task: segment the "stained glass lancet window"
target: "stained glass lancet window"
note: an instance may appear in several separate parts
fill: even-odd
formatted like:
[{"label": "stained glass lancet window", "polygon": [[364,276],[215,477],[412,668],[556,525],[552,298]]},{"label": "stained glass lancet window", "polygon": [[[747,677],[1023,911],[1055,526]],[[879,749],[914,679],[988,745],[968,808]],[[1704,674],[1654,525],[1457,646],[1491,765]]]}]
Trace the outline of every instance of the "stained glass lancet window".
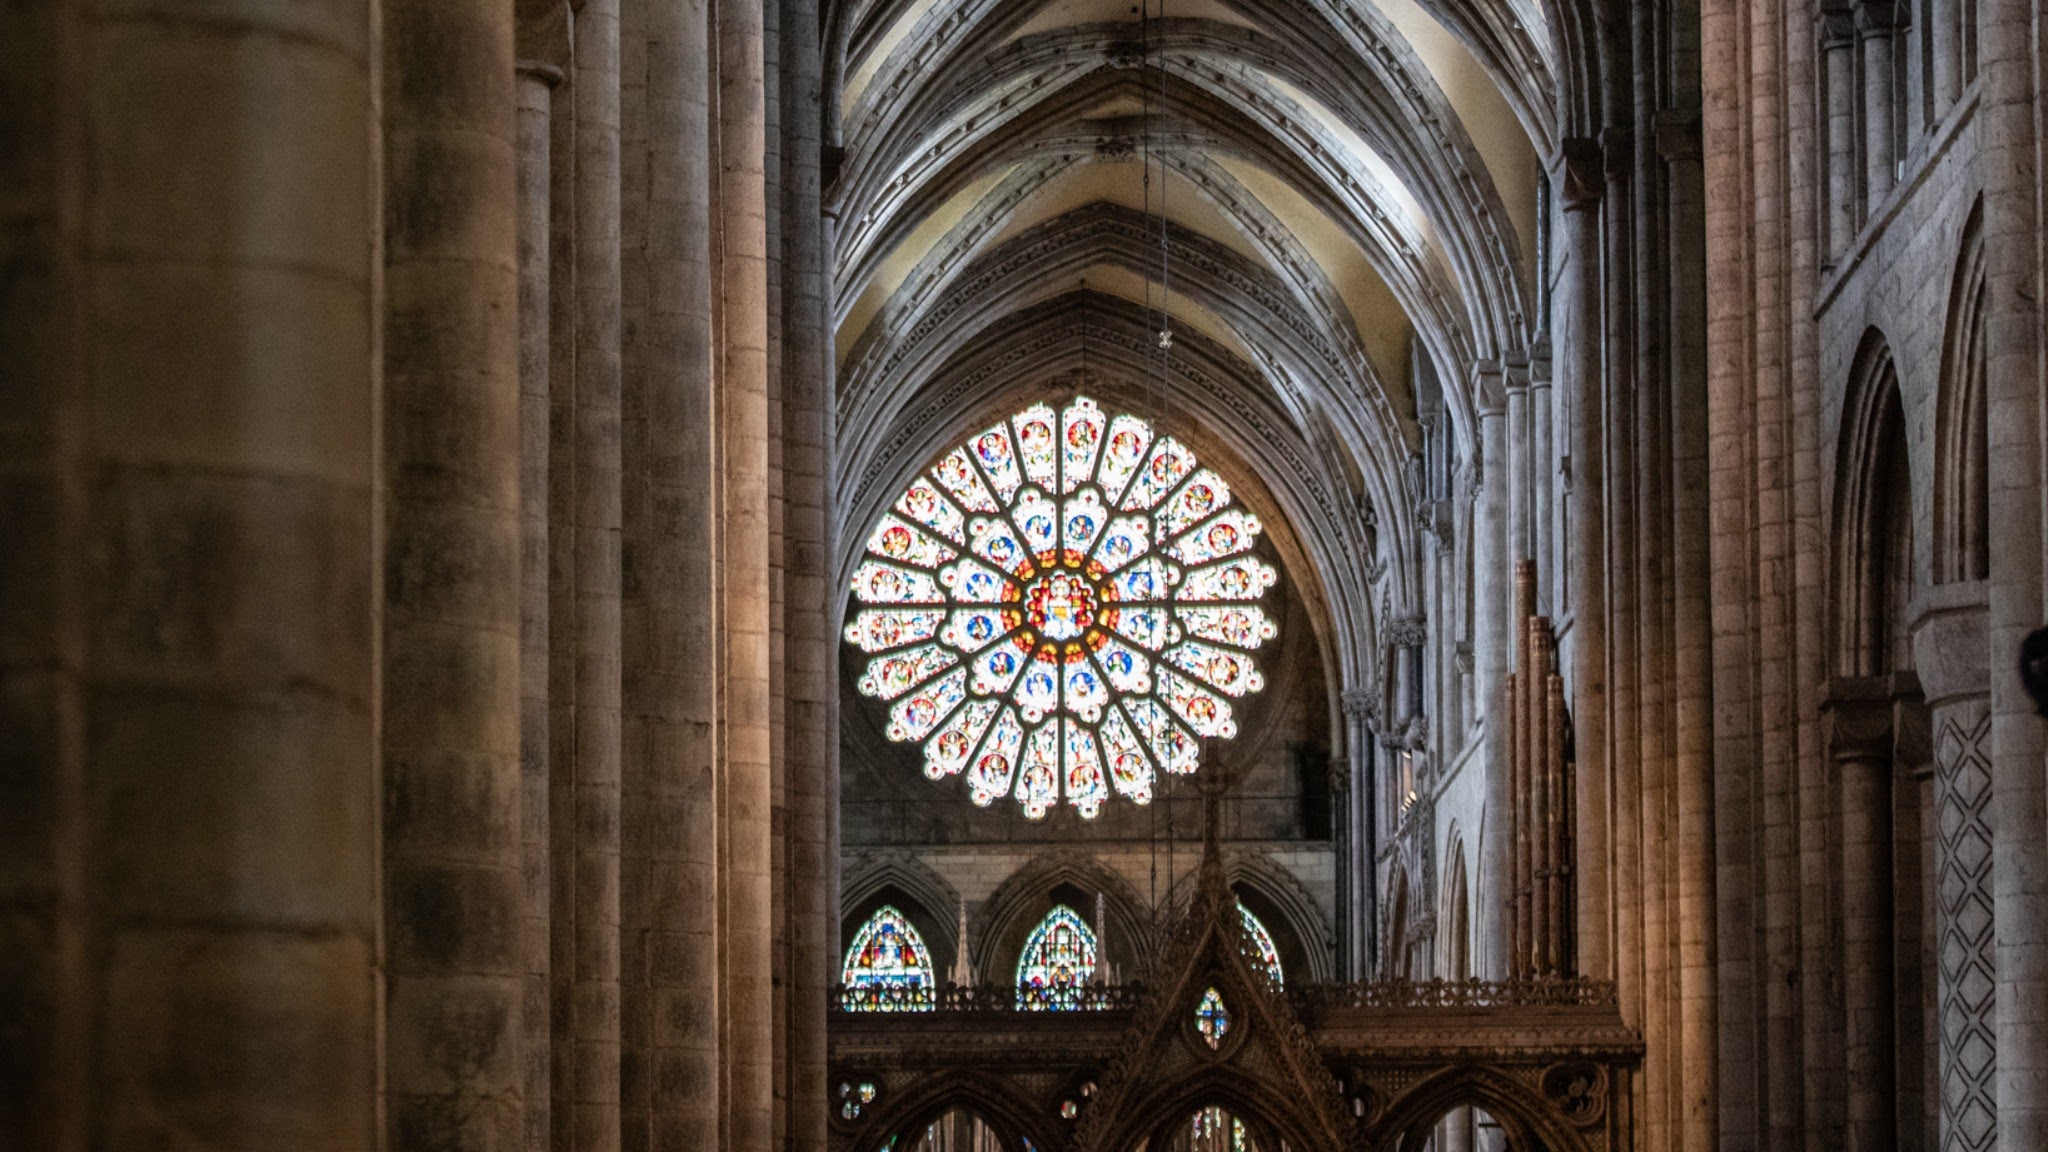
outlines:
[{"label": "stained glass lancet window", "polygon": [[1251,654],[1277,632],[1259,604],[1277,577],[1272,567],[1248,554],[1263,528],[1257,516],[1233,504],[1230,486],[1180,442],[1130,413],[1111,416],[1082,396],[1057,409],[1041,403],[985,430],[917,478],[873,530],[851,586],[859,607],[844,636],[872,657],[858,683],[862,693],[890,703],[889,739],[924,744],[924,772],[936,781],[964,772],[971,800],[982,806],[1012,795],[1030,818],[1041,818],[1062,799],[1091,819],[1113,792],[1142,805],[1151,801],[1158,770],[1183,775],[1197,768],[1198,740],[1236,735],[1232,701],[1264,686]]},{"label": "stained glass lancet window", "polygon": [[1240,913],[1243,929],[1250,947],[1250,957],[1254,967],[1262,972],[1277,986],[1284,982],[1280,959],[1272,937],[1263,924],[1241,901],[1237,906]]},{"label": "stained glass lancet window", "polygon": [[930,1009],[935,981],[930,955],[918,931],[899,910],[886,904],[875,911],[857,932],[844,958],[842,982],[851,994],[846,1002],[849,1009],[881,1011]]},{"label": "stained glass lancet window", "polygon": [[1080,1007],[1081,989],[1092,980],[1097,964],[1097,943],[1095,934],[1073,909],[1064,904],[1055,906],[1027,938],[1017,966],[1018,1007],[1029,1009],[1070,1009]]}]

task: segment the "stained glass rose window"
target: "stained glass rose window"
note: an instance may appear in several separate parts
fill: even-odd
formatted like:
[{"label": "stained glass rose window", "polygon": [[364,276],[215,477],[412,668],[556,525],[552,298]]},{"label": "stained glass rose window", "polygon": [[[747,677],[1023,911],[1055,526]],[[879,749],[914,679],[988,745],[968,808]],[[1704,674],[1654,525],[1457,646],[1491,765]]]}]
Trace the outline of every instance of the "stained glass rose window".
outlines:
[{"label": "stained glass rose window", "polygon": [[979,806],[1010,795],[1036,820],[1063,799],[1091,819],[1112,793],[1148,804],[1159,772],[1195,772],[1202,738],[1231,738],[1238,731],[1231,702],[1264,686],[1252,654],[1277,631],[1260,606],[1277,573],[1249,552],[1262,529],[1259,518],[1233,503],[1229,485],[1183,445],[1132,414],[1109,415],[1084,396],[1059,409],[1041,403],[985,430],[918,477],[873,530],[851,585],[857,606],[844,637],[871,657],[857,686],[890,705],[889,739],[923,744],[925,773],[935,781],[964,774],[970,797]]}]

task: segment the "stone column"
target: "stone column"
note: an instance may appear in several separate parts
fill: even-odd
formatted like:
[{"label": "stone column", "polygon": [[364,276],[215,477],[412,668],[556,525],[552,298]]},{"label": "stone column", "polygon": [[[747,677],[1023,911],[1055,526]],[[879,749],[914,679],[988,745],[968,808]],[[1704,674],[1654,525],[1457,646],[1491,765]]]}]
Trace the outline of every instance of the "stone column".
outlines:
[{"label": "stone column", "polygon": [[1606,677],[1604,481],[1600,264],[1602,259],[1600,207],[1604,187],[1602,154],[1596,141],[1579,138],[1564,141],[1561,177],[1561,241],[1564,251],[1563,275],[1553,330],[1559,342],[1558,374],[1570,398],[1567,437],[1570,472],[1566,479],[1566,586],[1561,606],[1568,602],[1571,653],[1568,680],[1572,704],[1577,770],[1575,779],[1577,940],[1581,971],[1594,976],[1611,976],[1615,969],[1611,941],[1605,701]]},{"label": "stone column", "polygon": [[368,1152],[377,1142],[376,466],[374,17],[363,0],[249,10],[231,27],[205,11],[39,0],[0,10],[0,348],[0,516],[11,530],[0,560],[0,1015],[0,1145],[57,1152],[175,1146]]},{"label": "stone column", "polygon": [[520,410],[513,18],[503,0],[384,0],[383,13],[385,152],[385,481],[387,489],[384,642],[384,898],[387,986],[387,1138],[392,1149],[517,1146],[522,1124],[521,1008],[525,971],[520,813]]},{"label": "stone column", "polygon": [[1554,567],[1553,536],[1555,525],[1552,481],[1557,466],[1552,399],[1552,383],[1548,374],[1548,361],[1532,363],[1527,392],[1530,432],[1527,481],[1530,507],[1529,558],[1536,560],[1539,572],[1537,611],[1548,616],[1556,612],[1557,596]]},{"label": "stone column", "polygon": [[[80,5],[63,0],[0,7],[0,229],[0,396],[0,517],[13,537],[0,553],[0,808],[9,814],[0,827],[0,1035],[6,1035],[8,1074],[0,1077],[0,1142],[56,1152],[82,1152],[90,1140],[87,863],[89,754],[86,742],[87,652],[85,521],[89,328],[82,296],[88,266],[83,212],[88,140],[82,102],[92,77],[80,46]],[[361,404],[370,403],[367,328],[355,336]],[[366,251],[348,281],[359,309],[368,309]],[[357,519],[367,521],[368,443],[358,442],[357,482],[365,497]],[[370,710],[359,707],[363,749],[355,769],[367,777]],[[358,208],[352,221],[358,242],[370,244],[369,222]],[[365,157],[353,166],[357,194],[368,196]],[[360,611],[369,612],[372,585],[362,581]],[[222,322],[246,320],[244,309],[229,309]],[[366,1009],[370,988],[366,979],[356,1001]],[[247,281],[253,269],[237,269],[228,280]],[[333,53],[333,63],[347,65],[346,50]],[[373,944],[365,933],[359,944],[367,957]],[[131,216],[145,204],[122,204]],[[355,45],[358,68],[367,47]],[[358,116],[369,119],[366,95]]]},{"label": "stone column", "polygon": [[620,675],[620,368],[619,0],[587,0],[576,16],[574,99],[577,124],[575,189],[576,355],[573,384],[574,500],[570,510],[574,577],[573,626],[574,678],[573,742],[575,897],[572,1012],[574,1085],[573,1142],[574,1152],[616,1152],[620,1145]]},{"label": "stone column", "polygon": [[1478,406],[1481,477],[1475,514],[1473,578],[1476,582],[1474,631],[1477,711],[1484,721],[1485,812],[1478,864],[1478,891],[1487,897],[1476,902],[1484,943],[1470,974],[1499,979],[1508,972],[1508,920],[1506,904],[1498,898],[1510,885],[1511,828],[1509,814],[1512,803],[1507,755],[1508,720],[1501,707],[1512,650],[1505,574],[1513,570],[1508,555],[1506,506],[1514,486],[1514,474],[1505,468],[1505,398],[1498,387],[1488,390],[1481,383]]},{"label": "stone column", "polygon": [[1958,2],[1951,5],[1942,5],[1934,9],[1934,19],[1921,29],[1921,34],[1933,38],[1931,77],[1934,113],[1938,118],[1945,117],[1959,98],[1964,83],[1962,51],[1968,8],[1964,3]]},{"label": "stone column", "polygon": [[1838,0],[1824,8],[1818,18],[1822,59],[1827,170],[1826,197],[1827,204],[1825,253],[1829,264],[1844,254],[1854,239],[1864,216],[1856,158],[1859,142],[1856,130],[1856,111],[1860,97],[1857,84],[1855,20],[1846,6]]},{"label": "stone column", "polygon": [[624,442],[626,789],[635,831],[629,846],[635,886],[626,914],[645,966],[630,973],[647,1019],[644,1055],[650,1147],[661,1152],[702,1147],[718,1126],[722,1088],[718,1057],[716,890],[717,805],[712,770],[717,712],[714,582],[713,316],[709,28],[705,7],[685,0],[630,0],[634,41],[625,55],[643,57],[634,77],[646,85],[635,102],[636,171],[626,190],[626,249],[632,256],[624,303],[633,328],[626,386],[630,417]]},{"label": "stone column", "polygon": [[1851,1152],[1890,1152],[1895,1143],[1894,1098],[1896,1083],[1894,1039],[1893,828],[1891,708],[1887,693],[1875,683],[1837,681],[1828,709],[1830,751],[1839,785],[1842,946],[1842,989],[1846,1035],[1847,1102],[1844,1148]]},{"label": "stone column", "polygon": [[620,483],[620,770],[618,896],[619,1122],[622,1148],[640,1149],[650,1129],[653,1012],[650,998],[649,945],[658,914],[653,907],[650,858],[662,828],[650,774],[667,749],[655,743],[665,734],[661,715],[672,696],[659,681],[660,658],[654,655],[649,609],[659,604],[665,587],[650,566],[649,548],[659,545],[655,480],[660,467],[650,458],[650,409],[660,402],[649,394],[666,367],[650,312],[651,139],[649,95],[650,5],[634,0],[620,0],[618,7],[618,181],[620,248],[620,398],[618,424]]},{"label": "stone column", "polygon": [[1346,754],[1349,760],[1344,857],[1341,866],[1341,891],[1344,939],[1342,946],[1343,979],[1354,981],[1370,979],[1375,952],[1374,933],[1377,925],[1374,889],[1377,832],[1375,798],[1383,784],[1376,779],[1373,750],[1375,738],[1371,722],[1375,702],[1373,691],[1354,688],[1343,693],[1342,707],[1345,719]]},{"label": "stone column", "polygon": [[1991,676],[1991,737],[1997,956],[1997,1024],[1998,1148],[2048,1148],[2048,770],[2048,724],[2038,715],[2013,670],[2023,638],[2048,619],[2043,578],[2044,516],[2048,516],[2048,450],[2040,426],[2044,348],[2039,282],[2043,264],[2040,155],[2044,129],[2039,110],[2038,5],[2034,0],[1979,0],[1982,101],[1979,109],[1987,278],[1989,523],[1996,526],[1990,573],[1987,663]]},{"label": "stone column", "polygon": [[722,438],[720,573],[722,638],[723,945],[726,1106],[721,1146],[739,1152],[764,1152],[771,1142],[773,1121],[772,774],[771,747],[768,364],[765,71],[760,7],[737,3],[717,9],[718,183],[721,246],[718,284],[721,334],[717,407]]},{"label": "stone column", "polygon": [[563,77],[560,69],[540,61],[522,60],[518,68],[518,198],[521,577],[521,806],[526,977],[523,1001],[526,1121],[524,1146],[531,1152],[548,1152],[551,1146],[550,914],[551,906],[549,756],[549,431],[551,142],[553,90]]},{"label": "stone column", "polygon": [[1530,424],[1528,376],[1526,370],[1513,370],[1502,375],[1505,392],[1505,473],[1514,479],[1506,493],[1506,527],[1508,555],[1500,579],[1512,583],[1514,563],[1531,555],[1534,536],[1528,479],[1536,466],[1532,460],[1532,433]]},{"label": "stone column", "polygon": [[838,911],[828,900],[828,860],[837,854],[828,840],[826,809],[837,801],[827,787],[838,732],[832,721],[838,641],[831,614],[829,492],[831,424],[829,281],[821,202],[822,65],[816,0],[788,0],[782,18],[783,136],[784,446],[785,488],[788,734],[791,814],[787,866],[793,976],[789,1019],[791,1142],[799,1152],[823,1152],[827,1140],[826,1059],[827,990],[836,977],[831,941]]},{"label": "stone column", "polygon": [[[576,1089],[575,1030],[576,924],[577,920],[576,707],[578,657],[575,515],[577,482],[576,391],[580,300],[576,237],[578,156],[577,81],[570,48],[571,67],[553,93],[551,119],[549,350],[548,582],[549,846],[550,880],[549,983],[551,1050],[550,1085],[550,1150],[573,1149]],[[566,17],[569,42],[575,40],[576,19],[572,10]]]},{"label": "stone column", "polygon": [[[1643,918],[1645,902],[1638,660],[1641,637],[1638,626],[1637,507],[1639,477],[1636,464],[1637,327],[1640,286],[1636,232],[1647,223],[1637,217],[1636,142],[1632,129],[1612,126],[1604,131],[1601,146],[1606,184],[1601,206],[1602,378],[1595,413],[1600,435],[1595,441],[1605,484],[1599,496],[1603,510],[1602,599],[1606,645],[1605,698],[1589,705],[1604,711],[1607,778],[1597,803],[1612,807],[1608,857],[1610,923],[1595,929],[1613,933],[1608,943],[1623,1018],[1639,1028],[1645,1026],[1647,943]],[[1658,1127],[1663,1098],[1656,1076],[1645,1073],[1638,1132],[1649,1133]],[[1584,715],[1590,702],[1579,701],[1575,710]]]},{"label": "stone column", "polygon": [[[1668,585],[1675,610],[1669,613],[1671,690],[1671,855],[1677,876],[1672,888],[1678,982],[1675,1013],[1682,1045],[1677,1088],[1684,1147],[1701,1150],[1722,1146],[1717,1116],[1720,1103],[1718,900],[1715,827],[1714,694],[1710,430],[1706,236],[1704,230],[1679,226],[1668,232],[1670,333],[1666,350],[1670,491]],[[1706,219],[1704,160],[1699,125],[1674,118],[1659,128],[1658,145],[1668,176],[1667,219],[1680,222]]]},{"label": "stone column", "polygon": [[1866,217],[1875,215],[1896,183],[1897,144],[1903,103],[1897,90],[1904,80],[1895,70],[1895,40],[1898,19],[1894,0],[1861,0],[1855,14],[1857,39],[1862,63],[1863,150],[1865,171]]}]

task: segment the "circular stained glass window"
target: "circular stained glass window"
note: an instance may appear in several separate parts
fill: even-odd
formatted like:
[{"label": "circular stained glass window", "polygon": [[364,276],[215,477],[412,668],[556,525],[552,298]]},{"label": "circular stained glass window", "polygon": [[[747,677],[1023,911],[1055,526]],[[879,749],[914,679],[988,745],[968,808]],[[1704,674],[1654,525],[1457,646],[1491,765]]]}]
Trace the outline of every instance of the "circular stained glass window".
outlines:
[{"label": "circular stained glass window", "polygon": [[1133,414],[1110,415],[1084,396],[1059,409],[1038,404],[972,438],[915,480],[872,532],[851,588],[858,606],[844,636],[870,656],[859,690],[890,705],[889,739],[923,744],[926,774],[936,781],[962,774],[975,804],[1013,795],[1030,818],[1041,818],[1062,799],[1092,819],[1112,793],[1148,804],[1159,771],[1184,775],[1197,769],[1200,739],[1235,736],[1232,702],[1264,686],[1252,654],[1277,631],[1260,603],[1277,578],[1271,566],[1248,554],[1262,529],[1257,517],[1233,503],[1229,486],[1181,444]]}]

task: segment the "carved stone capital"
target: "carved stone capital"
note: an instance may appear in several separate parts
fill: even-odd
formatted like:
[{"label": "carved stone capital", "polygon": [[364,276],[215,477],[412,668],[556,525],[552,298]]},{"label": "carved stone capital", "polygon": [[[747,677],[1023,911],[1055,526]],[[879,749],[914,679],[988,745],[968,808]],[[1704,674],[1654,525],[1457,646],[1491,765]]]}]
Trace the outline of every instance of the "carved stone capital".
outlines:
[{"label": "carved stone capital", "polygon": [[1991,671],[1986,655],[1989,647],[1987,592],[1984,581],[1933,586],[1915,605],[1921,610],[1910,626],[1915,668],[1919,671],[1926,700],[1931,707],[1938,707],[1954,699],[1989,694]]},{"label": "carved stone capital", "polygon": [[1563,140],[1560,146],[1562,185],[1560,189],[1560,202],[1565,212],[1578,212],[1598,209],[1605,188],[1604,159],[1599,140],[1583,137],[1571,137]]},{"label": "carved stone capital", "polygon": [[1095,156],[1098,161],[1110,163],[1125,163],[1134,160],[1137,152],[1136,141],[1128,135],[1105,136],[1097,141],[1095,148]]},{"label": "carved stone capital", "polygon": [[1853,15],[1857,32],[1865,37],[1888,36],[1907,27],[1910,21],[1909,7],[1898,0],[1859,0]]},{"label": "carved stone capital", "polygon": [[1373,721],[1377,719],[1379,709],[1377,693],[1369,689],[1358,688],[1345,691],[1341,697],[1342,708],[1346,715],[1355,719]]},{"label": "carved stone capital", "polygon": [[1617,126],[1603,129],[1600,136],[1600,145],[1603,161],[1603,175],[1606,180],[1624,179],[1633,175],[1635,141],[1633,128]]},{"label": "carved stone capital", "polygon": [[1892,686],[1890,677],[1845,678],[1830,681],[1822,708],[1823,725],[1829,754],[1838,761],[1889,758],[1894,742]]},{"label": "carved stone capital", "polygon": [[1655,127],[1655,140],[1659,155],[1667,161],[1697,161],[1702,157],[1701,120],[1697,113],[1668,110],[1659,114]]},{"label": "carved stone capital", "polygon": [[1427,641],[1428,635],[1427,620],[1423,616],[1401,618],[1390,621],[1386,626],[1384,635],[1387,643],[1396,647],[1419,647]]},{"label": "carved stone capital", "polygon": [[1856,26],[1854,13],[1848,7],[1836,6],[1823,9],[1817,16],[1816,36],[1823,51],[1845,50],[1854,47]]}]

